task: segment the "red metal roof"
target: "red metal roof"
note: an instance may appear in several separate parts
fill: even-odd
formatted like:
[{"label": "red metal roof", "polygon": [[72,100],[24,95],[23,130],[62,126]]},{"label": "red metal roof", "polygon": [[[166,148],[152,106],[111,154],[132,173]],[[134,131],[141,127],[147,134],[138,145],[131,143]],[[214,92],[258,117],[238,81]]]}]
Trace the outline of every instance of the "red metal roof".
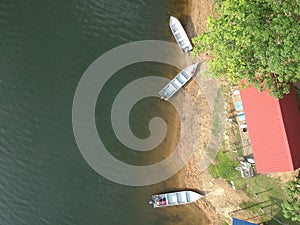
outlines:
[{"label": "red metal roof", "polygon": [[240,91],[250,138],[258,173],[265,173],[291,171],[300,167],[300,114],[297,105],[294,90],[291,90],[291,94],[286,95],[282,100],[277,100],[272,97],[266,92],[260,92],[254,88],[249,88]]}]

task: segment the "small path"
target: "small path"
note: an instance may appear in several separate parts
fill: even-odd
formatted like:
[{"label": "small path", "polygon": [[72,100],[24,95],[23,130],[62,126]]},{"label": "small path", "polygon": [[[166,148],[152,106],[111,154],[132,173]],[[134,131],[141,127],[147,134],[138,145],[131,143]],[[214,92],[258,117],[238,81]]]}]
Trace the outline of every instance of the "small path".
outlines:
[{"label": "small path", "polygon": [[[242,146],[237,146],[243,148],[243,155],[246,156],[252,156],[253,154],[251,143],[248,131],[244,132],[243,131],[240,127],[241,124],[247,124],[247,120],[246,120],[241,123],[236,122],[237,126],[237,128],[239,131],[240,136],[241,138]],[[242,103],[242,99],[240,95],[241,94],[234,95],[233,97],[233,93],[238,90],[240,90],[236,87],[230,87],[230,93],[229,93],[232,98],[233,102],[233,107],[232,105],[229,109],[229,112],[227,112],[230,118],[237,118],[237,113],[238,113],[235,108],[235,106],[236,102],[241,101]],[[232,112],[233,109],[234,111],[233,115],[230,115]],[[244,112],[243,109],[242,111],[238,111],[240,112]],[[238,119],[235,120],[238,121]]]}]

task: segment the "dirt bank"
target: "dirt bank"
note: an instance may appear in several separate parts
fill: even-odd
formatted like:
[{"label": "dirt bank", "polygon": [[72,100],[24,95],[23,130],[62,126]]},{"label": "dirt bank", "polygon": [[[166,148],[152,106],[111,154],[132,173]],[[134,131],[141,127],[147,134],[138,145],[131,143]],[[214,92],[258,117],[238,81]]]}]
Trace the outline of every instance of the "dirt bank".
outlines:
[{"label": "dirt bank", "polygon": [[[199,111],[198,115],[200,119],[201,127],[201,142],[197,145],[195,154],[186,167],[186,174],[184,180],[184,184],[186,188],[198,190],[204,194],[206,197],[196,203],[200,210],[206,215],[207,225],[220,225],[224,221],[230,222],[229,213],[239,209],[239,204],[245,201],[249,201],[249,197],[244,192],[233,190],[224,179],[215,179],[210,175],[208,171],[200,171],[199,164],[202,155],[204,154],[206,145],[210,136],[212,127],[212,117],[206,97],[196,82],[190,82],[185,88],[189,95],[193,97],[193,101],[197,104],[201,105],[201,111]],[[214,3],[210,0],[187,0],[186,2],[188,9],[188,13],[185,26],[188,36],[191,38],[205,31],[208,16],[213,14]],[[205,59],[205,57],[194,59],[187,58],[187,64],[192,63],[189,61],[201,61]],[[186,111],[189,116],[189,106],[183,105],[185,113]]]}]

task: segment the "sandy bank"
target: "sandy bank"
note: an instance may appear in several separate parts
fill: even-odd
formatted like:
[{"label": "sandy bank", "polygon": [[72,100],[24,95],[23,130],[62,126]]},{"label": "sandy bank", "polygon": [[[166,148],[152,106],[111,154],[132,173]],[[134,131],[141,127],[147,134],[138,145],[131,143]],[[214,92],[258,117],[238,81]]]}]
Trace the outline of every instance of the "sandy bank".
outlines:
[{"label": "sandy bank", "polygon": [[[239,204],[250,199],[243,191],[236,191],[231,188],[225,180],[221,179],[214,179],[207,170],[203,171],[199,170],[199,165],[201,158],[205,151],[205,147],[211,134],[212,126],[212,117],[207,98],[197,84],[197,82],[191,81],[185,88],[188,94],[192,96],[194,102],[201,106],[198,113],[200,124],[200,141],[196,147],[196,151],[193,158],[189,162],[186,167],[186,172],[184,180],[185,188],[197,190],[205,194],[206,197],[196,203],[201,214],[205,215],[206,225],[220,225],[224,221],[230,222],[230,218],[228,214],[233,211],[239,209]],[[208,16],[213,14],[214,3],[210,0],[187,0],[188,14],[186,17],[186,24],[184,24],[188,35],[191,38],[205,31]],[[188,116],[194,116],[190,110],[190,106],[183,103],[184,113]],[[196,61],[201,61],[205,59],[204,57],[192,59],[187,57],[187,64]],[[202,75],[198,75],[194,79]],[[205,68],[205,62],[203,66]]]}]

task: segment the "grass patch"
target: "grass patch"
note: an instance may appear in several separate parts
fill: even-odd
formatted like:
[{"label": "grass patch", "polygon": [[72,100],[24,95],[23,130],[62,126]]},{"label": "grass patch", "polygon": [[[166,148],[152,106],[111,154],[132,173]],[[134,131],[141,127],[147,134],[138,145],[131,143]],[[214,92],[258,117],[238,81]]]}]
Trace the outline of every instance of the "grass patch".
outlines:
[{"label": "grass patch", "polygon": [[235,167],[239,165],[239,162],[234,158],[233,153],[236,157],[236,154],[231,152],[227,152],[221,151],[217,156],[215,160],[215,164],[211,164],[208,169],[214,178],[218,178],[220,177],[224,178],[229,182],[234,179],[236,179],[239,175],[240,177],[240,172],[235,169]]},{"label": "grass patch", "polygon": [[237,152],[229,151],[226,150],[226,144],[224,140],[222,142],[222,151],[218,153],[214,161],[214,163],[209,166],[208,169],[211,175],[215,178],[225,178],[227,182],[241,178],[241,174],[240,171],[239,171],[234,168],[240,165],[239,161],[237,161],[237,157],[243,156],[243,152],[242,141],[239,133],[238,135],[237,135],[235,135],[235,137],[232,141],[232,146],[237,146],[236,151],[237,149]]},{"label": "grass patch", "polygon": [[222,113],[224,110],[224,102],[223,95],[221,89],[219,89],[217,93],[217,95],[215,99],[214,110],[213,117],[212,134],[212,135],[217,136],[223,133],[224,128],[224,124],[222,124],[224,119],[222,115],[223,115]]},{"label": "grass patch", "polygon": [[236,151],[237,149],[238,156],[240,157],[244,156],[244,152],[242,140],[240,135],[239,133],[236,137],[235,145],[237,146]]},{"label": "grass patch", "polygon": [[257,214],[262,215],[262,222],[267,225],[280,225],[279,221],[284,224],[294,225],[299,224],[287,219],[283,217],[281,210],[281,204],[287,197],[285,193],[281,183],[277,179],[271,178],[265,175],[261,174],[248,179],[241,180],[239,186],[243,183],[247,185],[246,193],[251,197],[252,197],[252,201],[243,203],[239,206],[244,209],[249,210]]},{"label": "grass patch", "polygon": [[223,137],[224,129],[225,131],[224,111],[224,107],[225,107],[224,103],[223,94],[221,88],[218,88],[216,96],[214,100],[214,108],[212,118],[212,128],[211,135],[210,139],[206,148],[207,155],[209,159],[214,159],[216,156],[220,148],[222,143],[221,142]]}]

